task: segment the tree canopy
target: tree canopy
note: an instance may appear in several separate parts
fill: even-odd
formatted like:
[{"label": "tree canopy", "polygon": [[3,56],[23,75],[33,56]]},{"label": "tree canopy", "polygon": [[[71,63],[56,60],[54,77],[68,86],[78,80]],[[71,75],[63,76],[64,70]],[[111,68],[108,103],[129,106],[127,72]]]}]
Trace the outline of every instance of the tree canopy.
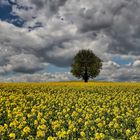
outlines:
[{"label": "tree canopy", "polygon": [[102,60],[95,55],[91,50],[80,50],[75,56],[73,60],[71,72],[74,76],[78,78],[82,78],[85,82],[89,82],[87,81],[91,78],[95,78],[100,72],[101,67],[102,69]]}]

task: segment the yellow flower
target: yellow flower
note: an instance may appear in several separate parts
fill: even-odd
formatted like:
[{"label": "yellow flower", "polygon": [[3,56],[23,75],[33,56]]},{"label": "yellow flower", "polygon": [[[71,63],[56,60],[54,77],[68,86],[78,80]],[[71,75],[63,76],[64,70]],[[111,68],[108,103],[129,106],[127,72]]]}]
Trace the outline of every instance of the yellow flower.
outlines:
[{"label": "yellow flower", "polygon": [[102,133],[100,133],[100,136],[103,140],[105,137],[106,136]]},{"label": "yellow flower", "polygon": [[10,133],[9,136],[11,139],[15,139],[16,137],[15,133]]},{"label": "yellow flower", "polygon": [[26,119],[26,117],[21,118],[25,121]]},{"label": "yellow flower", "polygon": [[87,121],[83,124],[86,126],[90,125],[89,124],[89,121]]},{"label": "yellow flower", "polygon": [[22,121],[22,124],[25,125],[28,123],[26,121]]},{"label": "yellow flower", "polygon": [[42,137],[40,138],[45,137],[45,131],[39,130],[37,132],[37,137]]},{"label": "yellow flower", "polygon": [[43,118],[41,120],[42,125],[43,124],[47,121]]},{"label": "yellow flower", "polygon": [[71,131],[76,132],[76,128],[72,128],[74,129]]},{"label": "yellow flower", "polygon": [[97,123],[99,123],[101,121],[100,118],[98,118],[94,121]]},{"label": "yellow flower", "polygon": [[114,124],[114,122],[110,122],[109,125],[109,126],[111,129]]},{"label": "yellow flower", "polygon": [[15,127],[16,128],[18,124],[18,122],[19,121],[15,120],[14,121],[10,123],[10,127]]},{"label": "yellow flower", "polygon": [[83,132],[80,132],[80,134],[83,138],[84,137],[86,136],[85,132],[81,131]]},{"label": "yellow flower", "polygon": [[52,128],[55,130],[60,127],[59,121],[56,121],[52,122]]},{"label": "yellow flower", "polygon": [[23,125],[21,124],[19,124],[18,128],[21,129],[23,128]]},{"label": "yellow flower", "polygon": [[131,133],[131,130],[129,129],[126,130],[126,134],[128,137]]},{"label": "yellow flower", "polygon": [[38,121],[36,120],[34,120],[34,125],[37,126],[38,125]]},{"label": "yellow flower", "polygon": [[74,110],[71,116],[73,117],[77,117],[78,115],[79,114],[75,111]]},{"label": "yellow flower", "polygon": [[7,131],[8,125],[7,124],[4,124],[4,127]]},{"label": "yellow flower", "polygon": [[95,133],[95,138],[96,140],[100,139],[100,134],[99,133]]},{"label": "yellow flower", "polygon": [[23,130],[24,134],[29,134],[31,130],[30,129],[28,126],[24,127]]},{"label": "yellow flower", "polygon": [[0,134],[3,134],[5,132],[5,128],[1,125],[0,126]]},{"label": "yellow flower", "polygon": [[105,137],[106,136],[102,133],[95,133],[95,140],[103,140]]},{"label": "yellow flower", "polygon": [[55,137],[50,136],[46,139],[49,140],[57,140],[57,138]]},{"label": "yellow flower", "polygon": [[100,128],[104,127],[103,126],[103,123],[99,123],[96,125]]},{"label": "yellow flower", "polygon": [[27,117],[30,118],[33,116],[31,114],[27,114]]},{"label": "yellow flower", "polygon": [[80,123],[84,120],[81,118],[79,118],[78,121]]},{"label": "yellow flower", "polygon": [[38,125],[37,129],[45,130],[46,129],[46,125],[43,124],[39,126]]},{"label": "yellow flower", "polygon": [[117,123],[115,123],[114,126],[115,129],[119,128],[119,124]]},{"label": "yellow flower", "polygon": [[134,134],[131,138],[130,136],[130,140],[139,140],[137,135]]},{"label": "yellow flower", "polygon": [[65,138],[67,134],[67,132],[65,131],[61,131],[60,133],[60,130],[57,134],[57,135],[61,140],[61,138]]}]

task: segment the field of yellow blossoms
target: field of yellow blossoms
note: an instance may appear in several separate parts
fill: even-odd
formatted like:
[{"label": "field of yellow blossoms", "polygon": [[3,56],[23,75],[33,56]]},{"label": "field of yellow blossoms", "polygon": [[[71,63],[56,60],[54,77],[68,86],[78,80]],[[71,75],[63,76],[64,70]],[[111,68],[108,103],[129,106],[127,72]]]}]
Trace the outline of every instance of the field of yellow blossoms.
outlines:
[{"label": "field of yellow blossoms", "polygon": [[0,140],[44,140],[140,140],[140,83],[123,83],[91,82],[87,83],[79,82],[58,82],[54,83],[16,83],[12,84],[8,83],[1,83],[0,86]]}]

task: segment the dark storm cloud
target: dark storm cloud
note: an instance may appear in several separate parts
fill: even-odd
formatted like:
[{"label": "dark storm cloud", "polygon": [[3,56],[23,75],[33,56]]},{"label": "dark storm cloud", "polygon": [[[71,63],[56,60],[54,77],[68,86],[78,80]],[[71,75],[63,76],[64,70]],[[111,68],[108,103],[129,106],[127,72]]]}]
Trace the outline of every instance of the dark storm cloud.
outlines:
[{"label": "dark storm cloud", "polygon": [[[65,43],[71,42],[72,39],[73,41],[73,37],[71,36],[65,36],[67,35],[59,37],[58,38],[52,37],[50,39],[46,44],[47,44],[44,48],[40,48],[36,49],[39,50],[34,52],[36,56],[40,57],[40,56],[42,57],[42,61],[54,64],[54,65],[59,66],[65,67],[70,66],[72,59],[71,55],[69,54],[71,49],[67,47]],[[68,55],[66,56],[63,55],[66,54]],[[64,54],[63,53],[64,52],[65,52]]]},{"label": "dark storm cloud", "polygon": [[[10,55],[6,57],[6,60],[2,60],[1,63],[2,61],[0,68],[0,75],[1,75],[13,72],[16,73],[30,73],[30,74],[34,73],[43,69],[43,64],[40,63],[38,59],[38,58],[33,55],[29,54],[20,54],[18,55],[10,56]],[[2,56],[1,58],[3,58]]]},{"label": "dark storm cloud", "polygon": [[23,54],[19,54],[21,55],[17,55],[10,57],[9,64],[7,65],[11,65],[12,70],[13,72],[26,73],[34,73],[40,70],[42,70],[42,68],[43,68],[41,64],[38,60],[38,58],[37,58],[33,55]]},{"label": "dark storm cloud", "polygon": [[112,39],[112,43],[110,44],[109,45],[108,52],[110,53],[117,54],[115,53],[122,54],[128,54],[139,55],[140,53],[140,45],[139,47],[140,41],[140,24],[139,26],[140,19],[140,1],[136,0],[132,1],[133,0],[123,0],[115,1],[113,0],[109,1],[100,1],[100,5],[99,3],[97,8],[95,3],[99,1],[97,1],[93,2],[93,7],[88,9],[84,8],[78,12],[78,27],[79,31],[84,32],[82,33],[88,32],[92,32],[96,31],[100,32],[101,31]]},{"label": "dark storm cloud", "polygon": [[94,8],[92,9],[84,10],[84,9],[80,11],[79,15],[80,19],[79,22],[80,20],[80,24],[79,29],[81,32],[96,31],[110,27],[112,23],[112,15],[108,15],[111,14],[106,12],[107,11],[95,11]]},{"label": "dark storm cloud", "polygon": [[139,26],[140,18],[140,2],[135,0],[136,1],[129,1],[121,8],[117,14],[113,16],[113,23],[110,29],[107,30],[107,34],[112,38],[112,44],[110,44],[109,49],[108,51],[112,53],[124,54],[140,55],[140,45],[139,47],[140,41],[140,24]]}]

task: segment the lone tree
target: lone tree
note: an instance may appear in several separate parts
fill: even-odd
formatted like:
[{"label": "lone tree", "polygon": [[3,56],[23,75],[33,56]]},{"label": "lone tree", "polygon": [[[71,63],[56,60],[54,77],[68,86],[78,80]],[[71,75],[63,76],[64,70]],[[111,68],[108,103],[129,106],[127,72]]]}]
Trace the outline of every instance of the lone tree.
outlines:
[{"label": "lone tree", "polygon": [[97,76],[100,72],[101,67],[102,69],[102,60],[95,55],[91,50],[80,50],[75,56],[73,62],[71,72],[74,76],[78,78],[82,78],[85,82],[88,82],[89,78],[93,78]]}]

